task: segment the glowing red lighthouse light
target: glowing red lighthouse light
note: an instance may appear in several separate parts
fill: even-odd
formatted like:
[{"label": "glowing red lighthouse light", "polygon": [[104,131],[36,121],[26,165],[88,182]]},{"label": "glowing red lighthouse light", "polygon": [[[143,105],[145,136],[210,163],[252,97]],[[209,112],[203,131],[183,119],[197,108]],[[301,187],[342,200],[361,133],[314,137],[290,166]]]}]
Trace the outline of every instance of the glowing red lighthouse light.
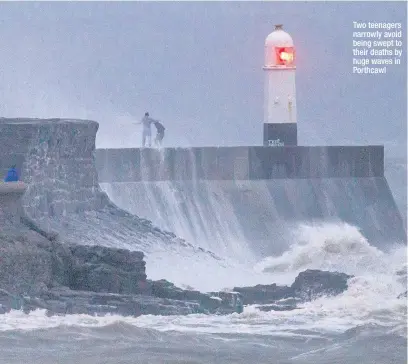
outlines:
[{"label": "glowing red lighthouse light", "polygon": [[276,52],[277,56],[276,63],[278,65],[290,65],[294,63],[294,48],[292,47],[284,47],[280,48],[276,48]]}]

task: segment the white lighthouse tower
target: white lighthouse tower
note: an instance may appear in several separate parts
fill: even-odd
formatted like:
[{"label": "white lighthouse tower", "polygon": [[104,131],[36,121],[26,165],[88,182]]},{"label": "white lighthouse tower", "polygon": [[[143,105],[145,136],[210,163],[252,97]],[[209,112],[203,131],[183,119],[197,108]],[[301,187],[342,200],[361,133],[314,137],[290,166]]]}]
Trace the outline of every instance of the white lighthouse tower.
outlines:
[{"label": "white lighthouse tower", "polygon": [[265,41],[265,63],[263,68],[265,72],[264,109],[264,138],[263,142],[264,146],[278,146],[297,145],[297,124],[295,74],[296,70],[295,61],[295,50],[292,37],[282,29],[282,25],[276,25],[274,31],[268,35]]}]

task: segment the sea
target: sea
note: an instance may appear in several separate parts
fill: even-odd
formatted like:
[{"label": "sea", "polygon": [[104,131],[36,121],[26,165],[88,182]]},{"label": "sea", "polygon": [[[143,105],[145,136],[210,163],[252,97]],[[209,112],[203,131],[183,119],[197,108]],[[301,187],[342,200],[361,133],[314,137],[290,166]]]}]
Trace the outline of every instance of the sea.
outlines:
[{"label": "sea", "polygon": [[[398,242],[384,251],[372,246],[356,227],[343,223],[329,223],[317,225],[298,225],[296,234],[299,238],[280,255],[245,264],[231,257],[222,261],[203,262],[174,257],[168,261],[165,252],[158,251],[147,256],[147,275],[153,279],[163,277],[170,269],[172,273],[168,279],[183,287],[192,287],[203,291],[227,289],[237,285],[255,285],[259,283],[291,284],[298,273],[309,268],[343,272],[352,275],[346,291],[336,297],[324,297],[302,304],[296,310],[263,312],[256,306],[246,306],[243,313],[222,316],[197,314],[182,316],[159,316],[147,315],[134,318],[111,315],[101,317],[85,315],[48,316],[42,309],[28,314],[16,310],[0,316],[0,363],[11,364],[86,364],[175,363],[192,364],[204,363],[287,364],[313,363],[318,364],[398,364],[407,363],[407,301],[403,294],[407,289],[407,248]],[[406,161],[389,161],[389,183],[401,210],[406,209],[406,186],[401,186],[401,175],[406,174]]]}]

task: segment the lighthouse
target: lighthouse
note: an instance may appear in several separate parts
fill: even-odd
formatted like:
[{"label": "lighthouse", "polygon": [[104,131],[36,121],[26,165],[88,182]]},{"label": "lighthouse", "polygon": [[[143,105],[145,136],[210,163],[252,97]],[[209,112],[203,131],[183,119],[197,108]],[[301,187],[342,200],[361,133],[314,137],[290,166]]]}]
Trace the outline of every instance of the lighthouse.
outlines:
[{"label": "lighthouse", "polygon": [[265,41],[265,61],[263,69],[265,73],[264,106],[264,121],[263,146],[297,146],[297,123],[296,100],[295,74],[296,70],[295,61],[295,50],[292,38],[288,33],[284,31],[282,25],[276,25],[274,31],[268,35]]}]

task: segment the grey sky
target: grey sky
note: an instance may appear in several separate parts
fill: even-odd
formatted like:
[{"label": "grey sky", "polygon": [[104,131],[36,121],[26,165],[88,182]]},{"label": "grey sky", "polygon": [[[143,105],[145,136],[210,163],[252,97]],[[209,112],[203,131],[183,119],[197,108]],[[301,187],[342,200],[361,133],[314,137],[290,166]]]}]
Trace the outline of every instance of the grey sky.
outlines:
[{"label": "grey sky", "polygon": [[404,51],[402,66],[391,66],[385,76],[352,75],[352,24],[353,20],[403,22],[404,46],[406,42],[406,4],[386,2],[327,3],[319,2],[161,2],[89,2],[18,3],[0,2],[0,116],[70,117],[93,118],[101,123],[97,146],[139,146],[141,128],[129,124],[140,119],[147,110],[153,117],[161,119],[167,128],[166,145],[245,145],[262,143],[263,93],[263,40],[274,28],[274,24],[281,22],[294,39],[297,53],[297,95],[299,144],[385,143],[406,141],[406,56]]}]

